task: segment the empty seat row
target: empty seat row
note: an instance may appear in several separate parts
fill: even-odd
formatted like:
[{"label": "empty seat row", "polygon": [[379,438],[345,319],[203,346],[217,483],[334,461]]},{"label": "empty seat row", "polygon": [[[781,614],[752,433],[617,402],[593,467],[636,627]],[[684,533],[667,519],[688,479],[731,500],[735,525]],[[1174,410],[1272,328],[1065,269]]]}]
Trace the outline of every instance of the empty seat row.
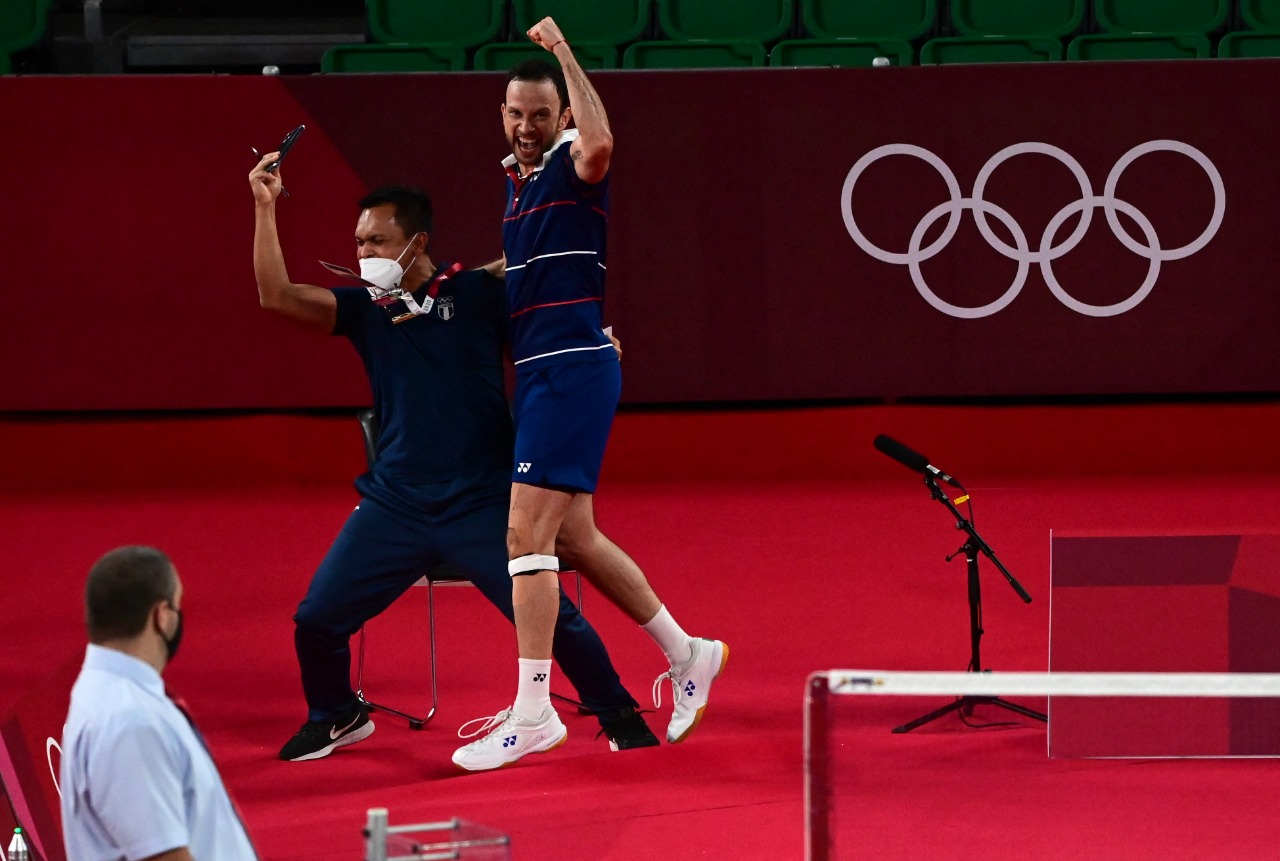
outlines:
[{"label": "empty seat row", "polygon": [[[510,43],[499,40],[509,8],[515,33],[522,33],[543,17],[552,16],[571,39],[578,59],[587,68],[641,68],[776,65],[863,66],[882,56],[893,64],[1075,59],[1157,58],[1213,56],[1210,35],[1220,31],[1233,11],[1232,0],[853,0],[614,0],[592,3],[575,0],[366,0],[371,34],[383,44],[341,47],[328,53],[322,67],[327,71],[501,70],[542,51],[518,36]],[[1237,0],[1239,18],[1263,34],[1270,26],[1280,31],[1280,0]],[[1267,50],[1269,34],[1256,39],[1242,36],[1227,40],[1225,56],[1255,56]],[[943,12],[955,35],[936,37]],[[1082,34],[1092,20],[1104,32]],[[788,38],[798,30],[808,38]]]},{"label": "empty seat row", "polygon": [[946,37],[930,40],[922,47],[919,60],[920,64],[935,64],[1061,60],[1090,60],[1095,61],[1218,58],[1249,58],[1280,57],[1280,31],[1251,31],[1229,32],[1216,41],[1205,35],[1196,33],[1160,33],[1094,34],[1078,36],[1066,43],[1050,38],[982,38]]},{"label": "empty seat row", "polygon": [[[1094,28],[1106,33],[1176,32],[1210,34],[1231,26],[1233,0],[610,0],[601,3],[578,0],[366,0],[369,28],[375,40],[385,43],[447,44],[469,49],[497,40],[507,21],[506,12],[510,6],[514,34],[523,33],[541,18],[551,15],[572,40],[621,46],[646,39],[699,40],[749,40],[767,44],[796,36],[819,39],[880,38],[911,40],[939,34],[942,16],[959,36],[1026,36],[1069,38]],[[1244,25],[1256,29],[1280,28],[1280,0],[1236,0]]]},{"label": "empty seat row", "polygon": [[[322,60],[322,70],[328,72],[407,72],[430,71],[506,71],[523,59],[549,57],[543,49],[529,42],[519,43],[493,43],[479,47],[468,64],[466,52],[455,47],[426,44],[366,45],[339,46],[327,52]],[[765,65],[766,49],[758,42],[739,40],[700,40],[687,42],[635,42],[621,52],[609,45],[586,43],[574,44],[574,55],[585,69],[638,68],[709,68]]]},{"label": "empty seat row", "polygon": [[[1280,31],[1241,31],[1224,35],[1215,48],[1210,38],[1200,34],[1095,34],[1077,37],[1068,42],[1048,37],[939,37],[926,41],[917,53],[910,42],[895,40],[783,40],[767,50],[761,43],[744,40],[657,41],[635,42],[620,52],[609,46],[575,46],[575,55],[586,69],[730,68],[759,66],[866,67],[875,65],[950,64],[1072,60],[1102,60],[1280,57]],[[325,57],[323,69],[330,72],[398,72],[478,70],[503,72],[524,58],[546,56],[542,49],[528,43],[495,43],[478,48],[470,63],[462,49],[428,45],[350,46],[332,49]]]},{"label": "empty seat row", "polygon": [[[493,41],[505,24],[507,0],[367,0],[369,29],[374,38],[383,43],[447,44],[463,48],[473,48]],[[794,0],[656,0],[659,26],[667,38],[686,40],[710,38],[773,41],[791,29],[794,17]],[[544,17],[551,16],[575,44],[586,42],[617,46],[643,39],[651,27],[651,0],[610,0],[606,2],[583,2],[579,0],[509,0],[516,32],[523,33]]]},{"label": "empty seat row", "polygon": [[[324,57],[324,71],[401,71],[505,69],[524,57],[542,54],[521,34],[544,16],[553,16],[570,38],[579,60],[588,68],[634,68],[763,65],[869,65],[874,57],[886,57],[893,64],[1069,59],[1092,59],[1214,56],[1234,57],[1273,56],[1280,36],[1280,0],[606,0],[364,0],[371,43],[336,47]],[[12,54],[40,41],[54,0],[4,0],[7,12],[0,16],[0,74],[10,71]]]}]

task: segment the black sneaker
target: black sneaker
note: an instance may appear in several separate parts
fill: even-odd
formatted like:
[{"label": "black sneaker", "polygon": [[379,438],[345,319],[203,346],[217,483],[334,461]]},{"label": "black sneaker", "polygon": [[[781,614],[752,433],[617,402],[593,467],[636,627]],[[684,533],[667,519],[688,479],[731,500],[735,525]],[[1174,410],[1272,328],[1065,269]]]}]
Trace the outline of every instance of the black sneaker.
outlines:
[{"label": "black sneaker", "polygon": [[279,759],[287,761],[300,761],[318,759],[326,756],[337,748],[359,742],[372,734],[375,727],[365,708],[361,706],[350,718],[334,722],[307,722],[279,752]]},{"label": "black sneaker", "polygon": [[602,728],[600,733],[608,736],[611,751],[617,751],[655,746],[659,746],[659,741],[649,729],[640,712],[634,707],[628,706],[603,712],[598,715]]}]

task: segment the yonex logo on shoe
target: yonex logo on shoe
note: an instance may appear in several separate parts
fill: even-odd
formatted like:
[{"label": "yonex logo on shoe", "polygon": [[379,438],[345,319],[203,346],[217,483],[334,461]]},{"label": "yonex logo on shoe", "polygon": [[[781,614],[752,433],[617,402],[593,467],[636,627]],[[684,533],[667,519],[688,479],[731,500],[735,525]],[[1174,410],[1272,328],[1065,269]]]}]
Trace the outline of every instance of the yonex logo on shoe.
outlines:
[{"label": "yonex logo on shoe", "polygon": [[516,736],[508,736],[503,739],[503,747],[505,748],[514,746],[516,741]]},{"label": "yonex logo on shoe", "polygon": [[547,680],[547,673],[535,673],[533,677],[533,681],[537,682],[541,682]]},{"label": "yonex logo on shoe", "polygon": [[532,463],[522,462],[518,464],[517,471],[521,473],[525,473],[529,472]]},{"label": "yonex logo on shoe", "polygon": [[686,684],[684,690],[685,696],[692,696],[696,688],[695,684],[690,679]]}]

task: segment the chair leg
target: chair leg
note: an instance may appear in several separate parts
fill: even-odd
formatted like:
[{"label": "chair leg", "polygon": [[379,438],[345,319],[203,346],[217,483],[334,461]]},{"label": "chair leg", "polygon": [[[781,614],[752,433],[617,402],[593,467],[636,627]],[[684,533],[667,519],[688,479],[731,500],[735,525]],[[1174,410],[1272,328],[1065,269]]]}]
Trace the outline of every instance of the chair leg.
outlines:
[{"label": "chair leg", "polygon": [[363,675],[366,631],[362,626],[359,634],[359,646],[357,668],[357,698],[366,708],[387,713],[405,719],[412,730],[422,730],[435,715],[437,707],[435,640],[433,595],[430,581],[428,581],[429,629],[429,638],[432,698],[430,711],[424,716],[416,716],[389,706],[374,702],[367,698],[363,689]]},{"label": "chair leg", "polygon": [[[590,715],[594,713],[579,701],[564,695],[559,694],[552,692],[551,697],[575,708],[580,715]],[[581,611],[583,595],[582,577],[580,573],[576,571],[566,571],[561,573],[565,575],[572,573],[575,578],[576,584],[576,591],[577,605]]]},{"label": "chair leg", "polygon": [[[367,709],[381,711],[405,719],[412,730],[421,730],[436,714],[439,702],[438,691],[438,668],[436,650],[436,630],[434,606],[434,593],[435,581],[428,578],[426,582],[427,589],[430,681],[431,699],[430,709],[425,716],[416,716],[384,704],[377,703],[367,698],[363,689],[364,679],[363,675],[366,643],[366,630],[362,627],[359,633],[356,688],[358,698]],[[577,700],[560,694],[552,693],[553,698],[576,708],[579,714],[589,715],[593,712]],[[577,604],[581,609],[583,598],[582,575],[574,571]]]}]

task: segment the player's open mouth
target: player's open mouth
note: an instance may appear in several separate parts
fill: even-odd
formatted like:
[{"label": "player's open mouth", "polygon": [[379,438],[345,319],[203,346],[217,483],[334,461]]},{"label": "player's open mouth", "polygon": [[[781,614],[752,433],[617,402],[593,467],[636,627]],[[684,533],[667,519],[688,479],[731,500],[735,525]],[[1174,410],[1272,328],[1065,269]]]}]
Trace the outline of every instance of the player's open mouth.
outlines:
[{"label": "player's open mouth", "polygon": [[535,154],[538,150],[538,144],[536,140],[517,139],[517,146],[521,153],[526,154]]}]

